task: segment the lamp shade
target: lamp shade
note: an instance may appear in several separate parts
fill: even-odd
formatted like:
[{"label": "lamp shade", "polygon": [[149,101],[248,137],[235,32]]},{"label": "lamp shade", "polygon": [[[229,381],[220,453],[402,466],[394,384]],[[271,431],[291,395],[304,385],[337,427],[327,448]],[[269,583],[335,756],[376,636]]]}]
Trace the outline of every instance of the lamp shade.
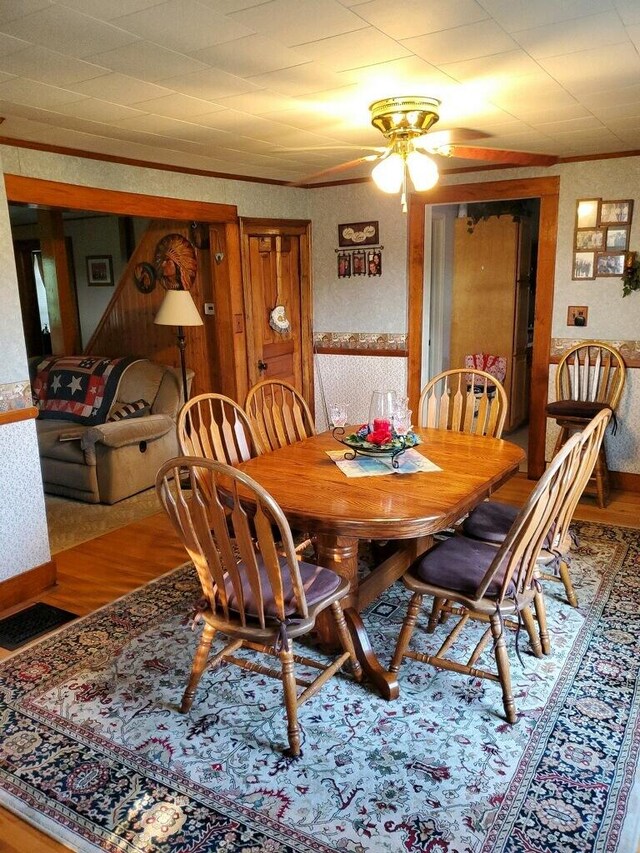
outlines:
[{"label": "lamp shade", "polygon": [[378,188],[387,193],[398,193],[403,183],[405,163],[402,156],[398,153],[394,152],[380,161],[373,169],[371,175]]},{"label": "lamp shade", "polygon": [[437,183],[439,176],[438,168],[435,162],[427,155],[414,150],[409,152],[407,156],[407,165],[410,177],[416,191],[424,191],[432,188]]},{"label": "lamp shade", "polygon": [[168,290],[165,294],[163,301],[157,314],[154,319],[154,323],[160,325],[183,326],[196,326],[203,325],[202,319],[197,309],[190,292],[185,290]]}]

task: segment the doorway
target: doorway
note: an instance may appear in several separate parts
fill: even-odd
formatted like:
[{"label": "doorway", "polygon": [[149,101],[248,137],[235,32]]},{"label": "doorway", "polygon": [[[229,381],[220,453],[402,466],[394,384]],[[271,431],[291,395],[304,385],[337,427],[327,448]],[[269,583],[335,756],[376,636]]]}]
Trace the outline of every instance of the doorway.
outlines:
[{"label": "doorway", "polygon": [[535,329],[531,355],[531,382],[528,448],[528,477],[538,479],[545,469],[545,444],[546,426],[545,407],[548,390],[549,360],[556,249],[559,177],[549,177],[493,182],[440,186],[426,194],[414,195],[411,200],[408,225],[409,231],[408,359],[409,393],[412,406],[416,408],[421,389],[424,311],[425,249],[424,232],[428,206],[436,204],[454,204],[507,199],[539,199],[540,207],[539,240],[536,255],[536,288],[534,304]]}]

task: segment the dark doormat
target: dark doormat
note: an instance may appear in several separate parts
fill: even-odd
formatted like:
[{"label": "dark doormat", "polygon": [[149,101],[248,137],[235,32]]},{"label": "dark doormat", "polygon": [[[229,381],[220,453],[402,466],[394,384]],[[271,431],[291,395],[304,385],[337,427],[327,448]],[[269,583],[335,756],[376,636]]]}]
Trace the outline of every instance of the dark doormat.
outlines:
[{"label": "dark doormat", "polygon": [[70,612],[45,603],[38,602],[0,621],[0,646],[9,650],[14,650],[36,638],[76,618],[76,614]]}]

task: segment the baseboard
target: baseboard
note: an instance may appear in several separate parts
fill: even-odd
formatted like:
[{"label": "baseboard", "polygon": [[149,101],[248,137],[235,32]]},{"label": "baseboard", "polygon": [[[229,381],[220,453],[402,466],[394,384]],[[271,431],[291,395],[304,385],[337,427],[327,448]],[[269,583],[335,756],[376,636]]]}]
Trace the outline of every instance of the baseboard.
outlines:
[{"label": "baseboard", "polygon": [[14,606],[34,597],[44,590],[54,585],[57,578],[57,569],[55,561],[51,561],[35,567],[20,574],[0,582],[0,595],[1,609],[4,610]]},{"label": "baseboard", "polygon": [[636,493],[640,492],[640,474],[626,472],[610,471],[609,470],[610,486],[612,488]]}]

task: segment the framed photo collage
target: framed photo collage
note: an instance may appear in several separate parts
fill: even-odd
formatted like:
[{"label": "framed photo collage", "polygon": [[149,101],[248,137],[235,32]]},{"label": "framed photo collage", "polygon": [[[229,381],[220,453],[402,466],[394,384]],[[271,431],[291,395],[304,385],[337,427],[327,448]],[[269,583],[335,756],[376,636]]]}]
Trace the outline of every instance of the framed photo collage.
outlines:
[{"label": "framed photo collage", "polygon": [[603,200],[599,198],[577,200],[572,275],[572,280],[591,280],[601,277],[621,277],[625,267],[625,259],[629,246],[629,237],[633,208],[633,200]]}]

